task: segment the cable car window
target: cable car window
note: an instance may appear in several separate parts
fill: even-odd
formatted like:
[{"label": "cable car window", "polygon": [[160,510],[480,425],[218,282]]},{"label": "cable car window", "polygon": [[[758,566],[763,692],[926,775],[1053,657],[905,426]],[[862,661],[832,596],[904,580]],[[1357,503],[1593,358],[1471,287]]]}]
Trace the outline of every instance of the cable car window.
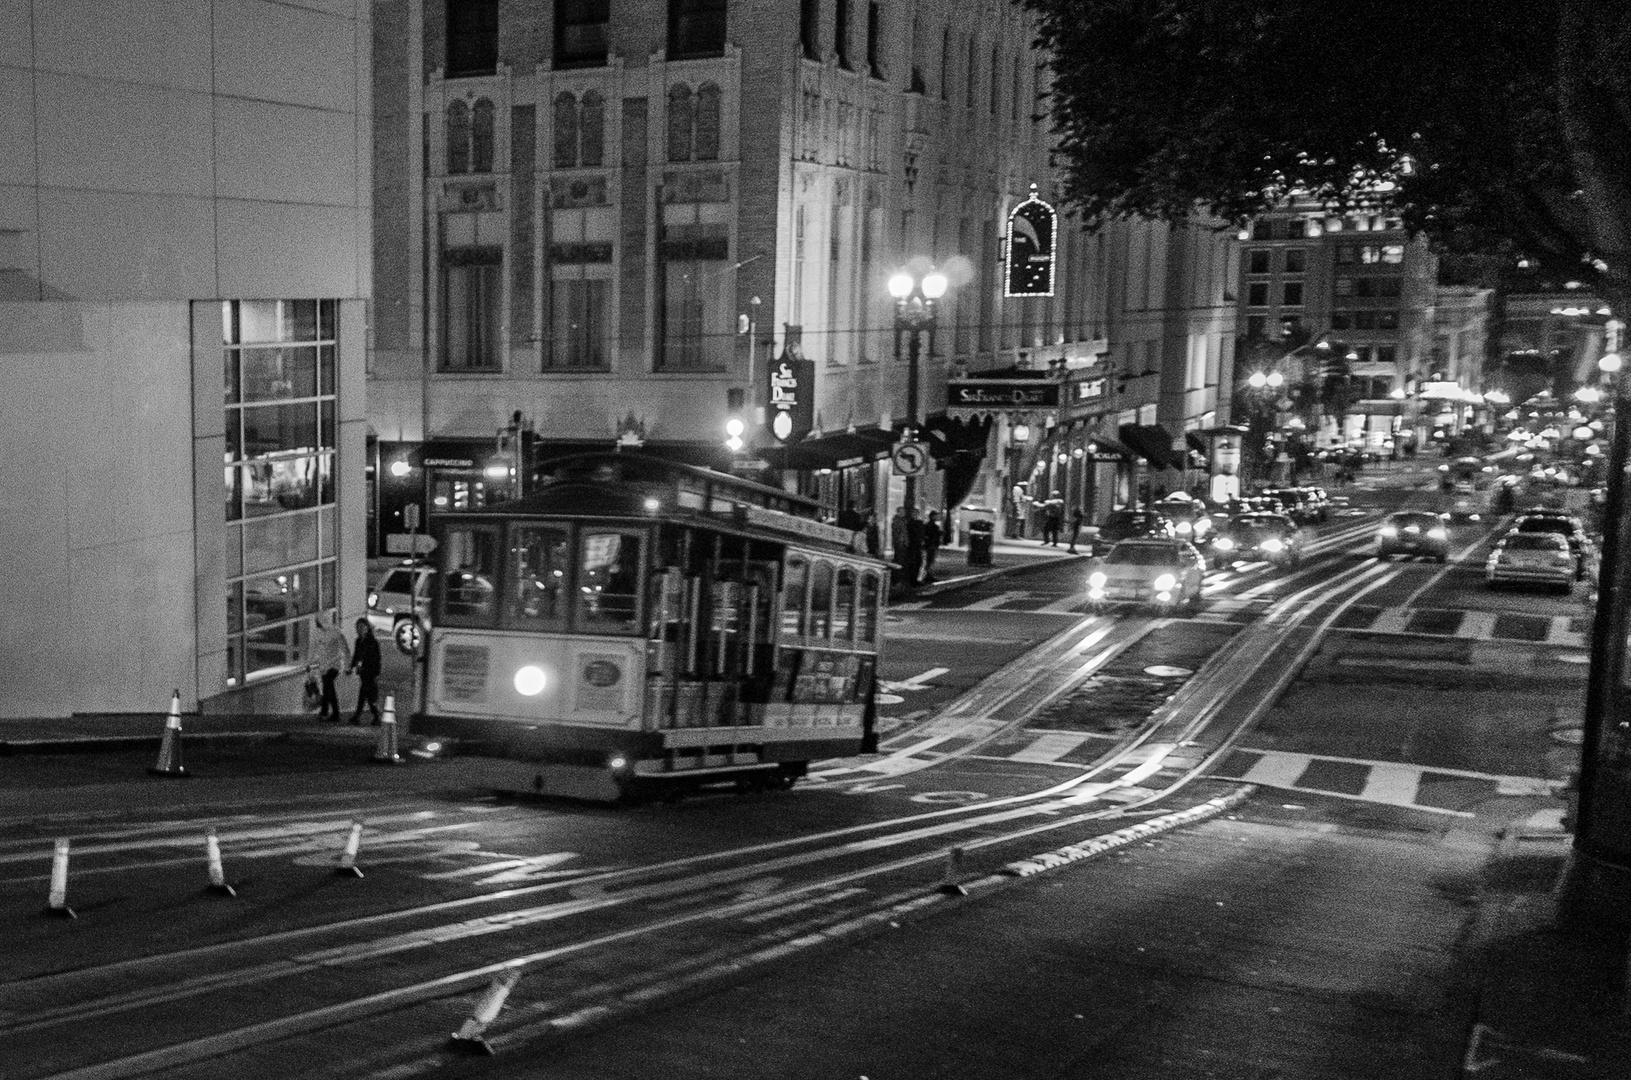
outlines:
[{"label": "cable car window", "polygon": [[877,627],[876,621],[879,597],[880,579],[876,573],[864,573],[861,580],[860,599],[856,614],[856,639],[858,643],[866,645],[875,644]]},{"label": "cable car window", "polygon": [[443,621],[450,625],[467,626],[490,626],[494,619],[500,547],[496,530],[471,527],[455,527],[447,530],[440,548],[443,571],[438,577],[441,591],[440,605]]},{"label": "cable car window", "polygon": [[830,635],[832,619],[833,565],[823,561],[814,563],[812,567],[809,609],[810,613],[807,632],[810,637],[825,638]]},{"label": "cable car window", "polygon": [[797,637],[803,635],[805,624],[805,598],[809,564],[803,557],[789,556],[784,570],[781,598],[781,632],[783,636]]},{"label": "cable car window", "polygon": [[837,587],[833,608],[832,637],[835,641],[850,642],[854,620],[856,597],[856,571],[848,567],[841,567],[837,575]]},{"label": "cable car window", "polygon": [[567,617],[566,597],[570,570],[570,548],[567,528],[560,526],[517,525],[512,528],[504,613],[506,625],[516,629],[565,630]]},{"label": "cable car window", "polygon": [[637,626],[641,557],[641,536],[632,533],[584,530],[581,537],[577,581],[577,605],[575,629],[581,632],[614,633],[635,633]]}]

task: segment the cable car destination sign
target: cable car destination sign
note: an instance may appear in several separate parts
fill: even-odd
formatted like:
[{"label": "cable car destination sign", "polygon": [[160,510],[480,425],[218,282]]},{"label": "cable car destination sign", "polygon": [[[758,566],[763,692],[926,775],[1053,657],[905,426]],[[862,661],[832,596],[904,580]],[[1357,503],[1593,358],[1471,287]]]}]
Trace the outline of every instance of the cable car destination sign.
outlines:
[{"label": "cable car destination sign", "polygon": [[1051,297],[1054,293],[1055,246],[1057,218],[1055,209],[1037,197],[1037,184],[1030,185],[1030,197],[1010,211],[1007,221],[1005,284],[1005,297]]}]

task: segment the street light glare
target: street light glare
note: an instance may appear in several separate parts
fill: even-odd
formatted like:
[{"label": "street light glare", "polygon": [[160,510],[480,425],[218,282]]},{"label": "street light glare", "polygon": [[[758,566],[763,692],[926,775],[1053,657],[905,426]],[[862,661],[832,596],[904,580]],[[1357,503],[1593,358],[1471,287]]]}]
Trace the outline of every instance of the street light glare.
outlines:
[{"label": "street light glare", "polygon": [[1284,384],[1285,378],[1282,373],[1276,371],[1267,375],[1266,382],[1269,387],[1278,388]]},{"label": "street light glare", "polygon": [[1618,353],[1610,352],[1599,359],[1598,364],[1600,371],[1610,374],[1618,372],[1622,365],[1622,359]]},{"label": "street light glare", "polygon": [[948,286],[948,279],[944,274],[937,272],[931,272],[922,279],[921,288],[924,296],[930,300],[938,299],[946,293]]},{"label": "street light glare", "polygon": [[900,272],[890,276],[888,283],[888,290],[891,296],[897,299],[905,299],[912,291],[914,283],[912,276],[904,272]]},{"label": "street light glare", "polygon": [[1266,385],[1267,379],[1263,372],[1254,372],[1248,377],[1248,382],[1250,386],[1256,389],[1261,389]]}]

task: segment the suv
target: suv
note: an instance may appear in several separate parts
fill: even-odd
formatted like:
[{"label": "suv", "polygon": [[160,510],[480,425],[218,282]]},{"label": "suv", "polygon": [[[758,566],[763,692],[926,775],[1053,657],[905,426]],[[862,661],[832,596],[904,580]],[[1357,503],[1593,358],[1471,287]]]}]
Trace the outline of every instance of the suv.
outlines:
[{"label": "suv", "polygon": [[1107,516],[1104,522],[1090,538],[1093,555],[1104,555],[1117,543],[1123,540],[1144,538],[1177,539],[1178,535],[1175,525],[1165,514],[1152,509],[1133,510],[1126,509],[1114,511]]},{"label": "suv", "polygon": [[430,581],[435,572],[433,567],[424,563],[405,562],[384,572],[367,597],[367,617],[376,631],[390,634],[401,652],[411,655],[418,651],[428,619],[428,594]]},{"label": "suv", "polygon": [[1262,490],[1261,496],[1276,500],[1280,505],[1281,512],[1300,525],[1319,521],[1322,513],[1315,507],[1313,499],[1301,488],[1275,488]]}]

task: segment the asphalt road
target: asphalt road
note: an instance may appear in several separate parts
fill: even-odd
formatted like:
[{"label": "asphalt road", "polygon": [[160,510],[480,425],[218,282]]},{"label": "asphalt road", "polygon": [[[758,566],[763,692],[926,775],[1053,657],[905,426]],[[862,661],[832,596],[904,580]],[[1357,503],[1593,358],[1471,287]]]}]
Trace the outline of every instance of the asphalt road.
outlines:
[{"label": "asphalt road", "polygon": [[[233,1057],[234,1075],[401,1076],[446,1072],[539,1076],[1444,1076],[1474,1009],[1467,947],[1480,870],[1500,829],[1555,809],[1553,787],[1568,771],[1583,685],[1584,599],[1484,591],[1479,578],[1483,529],[1458,530],[1454,563],[1377,565],[1365,549],[1374,517],[1355,515],[1320,528],[1322,550],[1295,574],[1242,566],[1209,577],[1207,606],[1192,620],[1087,611],[1080,563],[1005,578],[891,613],[883,754],[822,765],[790,795],[713,796],[626,810],[493,797],[481,761],[453,759],[401,770],[370,768],[358,744],[275,742],[194,752],[196,780],[174,785],[135,779],[147,755],[1,760],[0,903],[32,915],[45,893],[51,836],[75,835],[74,922],[21,920],[0,994],[0,1030],[30,1078],[194,1035],[287,1007],[278,996],[178,998],[175,1011],[94,1020],[65,1042],[60,1022],[136,985],[206,977],[181,958],[162,976],[140,958],[230,947],[296,933],[353,942],[349,926],[436,904],[490,905],[521,889],[599,905],[597,879],[921,816],[979,811],[1080,776],[1133,740],[1148,740],[1149,769],[1127,756],[1104,797],[1142,798],[1136,777],[1169,760],[1210,774],[1189,801],[1248,782],[1258,795],[1228,816],[1118,849],[1114,855],[875,921],[846,948],[818,946],[622,1010],[616,1025],[583,1024],[574,1036],[507,1034],[503,1054],[485,1063],[451,1063],[436,1053],[444,1033],[474,1006],[480,984]],[[755,910],[807,873],[785,859],[641,893],[641,916],[680,919],[685,929],[570,962],[532,964],[496,1027],[513,1026],[599,984],[701,963],[749,931],[823,926],[806,900]],[[1152,712],[1183,722],[1217,656],[1243,666],[1220,682],[1242,701],[1216,747],[1147,728]],[[836,914],[932,891],[942,842],[930,836],[884,881],[816,893]],[[968,877],[1093,833],[1068,802],[1040,803],[1034,820],[1059,827],[968,854]],[[337,963],[303,991],[312,1003],[423,976],[422,949],[350,975]],[[564,921],[455,940],[468,957],[498,958],[563,940]],[[217,826],[237,899],[203,895],[202,831]],[[330,873],[352,820],[368,821],[360,882]],[[113,962],[132,965],[119,988],[66,973]],[[576,915],[587,935],[635,925],[609,909]],[[161,1075],[221,1075],[208,1057]],[[970,839],[1000,832],[995,814]],[[49,1006],[52,1022],[18,1020]]]}]

